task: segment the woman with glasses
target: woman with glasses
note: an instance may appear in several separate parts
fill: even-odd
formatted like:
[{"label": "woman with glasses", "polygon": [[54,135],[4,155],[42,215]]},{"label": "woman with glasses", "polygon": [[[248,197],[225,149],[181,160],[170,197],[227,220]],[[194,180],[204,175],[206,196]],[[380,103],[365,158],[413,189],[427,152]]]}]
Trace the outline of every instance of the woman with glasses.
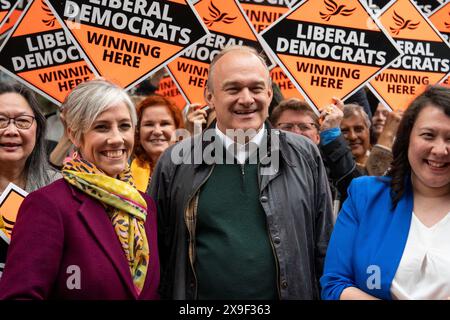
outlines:
[{"label": "woman with glasses", "polygon": [[159,261],[156,231],[156,208],[151,198],[136,189],[127,163],[133,149],[135,128],[137,120],[135,107],[127,93],[115,84],[102,79],[96,79],[78,85],[67,97],[63,105],[63,112],[68,135],[77,150],[64,164],[62,171],[63,178],[27,196],[20,208],[6,263],[5,271],[0,282],[0,299],[70,299],[129,300],[158,298],[159,274]]},{"label": "woman with glasses", "polygon": [[[9,184],[13,183],[25,191],[30,192],[42,187],[57,179],[61,176],[51,169],[47,161],[45,150],[45,135],[46,121],[39,108],[38,103],[33,93],[25,87],[17,83],[0,81],[0,196]],[[3,245],[0,248],[0,279],[4,268],[9,239],[10,231],[0,214],[0,227],[3,237],[0,241]]]},{"label": "woman with glasses", "polygon": [[54,180],[60,177],[48,164],[45,149],[45,130],[46,128],[45,119],[40,110],[36,99],[33,93],[25,87],[17,83],[4,82],[0,82],[0,195],[10,182],[29,192],[33,191],[48,184]]}]

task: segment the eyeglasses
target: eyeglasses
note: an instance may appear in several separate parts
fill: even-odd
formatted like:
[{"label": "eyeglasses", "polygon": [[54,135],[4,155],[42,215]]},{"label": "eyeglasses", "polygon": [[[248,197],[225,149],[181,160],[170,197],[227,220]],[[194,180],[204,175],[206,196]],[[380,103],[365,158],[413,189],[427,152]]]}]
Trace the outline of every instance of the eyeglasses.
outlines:
[{"label": "eyeglasses", "polygon": [[22,130],[29,129],[32,125],[34,121],[35,117],[34,116],[26,115],[22,115],[12,118],[2,115],[0,115],[0,129],[4,129],[8,127],[11,121],[14,123],[15,127]]},{"label": "eyeglasses", "polygon": [[318,129],[317,125],[314,123],[280,123],[277,125],[279,129],[287,131],[291,131],[296,127],[302,132],[309,131],[314,129]]}]

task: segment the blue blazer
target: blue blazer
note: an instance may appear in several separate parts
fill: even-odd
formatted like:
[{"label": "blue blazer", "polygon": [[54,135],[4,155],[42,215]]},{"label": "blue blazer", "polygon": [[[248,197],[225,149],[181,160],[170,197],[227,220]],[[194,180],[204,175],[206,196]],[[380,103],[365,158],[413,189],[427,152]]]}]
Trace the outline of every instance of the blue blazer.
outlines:
[{"label": "blue blazer", "polygon": [[398,203],[396,209],[392,211],[392,204],[390,194],[390,178],[365,176],[353,180],[348,190],[348,198],[344,203],[337,220],[330,240],[326,256],[323,275],[320,280],[322,288],[322,298],[338,300],[343,290],[351,286],[356,287],[369,294],[382,299],[392,299],[390,291],[391,284],[400,262],[407,240],[411,222],[413,205],[413,197],[410,179],[406,182],[405,193]]}]

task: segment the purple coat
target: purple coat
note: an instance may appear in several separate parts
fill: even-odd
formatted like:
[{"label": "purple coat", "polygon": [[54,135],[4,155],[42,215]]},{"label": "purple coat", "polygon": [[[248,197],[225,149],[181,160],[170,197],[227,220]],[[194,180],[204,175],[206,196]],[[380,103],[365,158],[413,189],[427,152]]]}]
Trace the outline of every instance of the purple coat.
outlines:
[{"label": "purple coat", "polygon": [[157,241],[156,210],[153,199],[143,194],[148,206],[148,213],[145,226],[150,252],[149,266],[144,287],[139,297],[135,292],[130,270],[126,258],[108,215],[101,203],[60,179],[49,185],[29,194],[21,205],[14,229],[4,272],[0,282],[0,299],[159,299],[158,291],[160,272]]}]

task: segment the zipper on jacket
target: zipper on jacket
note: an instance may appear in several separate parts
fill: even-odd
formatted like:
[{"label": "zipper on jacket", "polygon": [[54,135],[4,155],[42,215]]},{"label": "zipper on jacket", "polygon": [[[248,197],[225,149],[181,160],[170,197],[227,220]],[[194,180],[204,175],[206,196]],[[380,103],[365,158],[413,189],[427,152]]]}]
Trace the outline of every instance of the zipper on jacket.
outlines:
[{"label": "zipper on jacket", "polygon": [[[267,213],[266,215],[266,230],[267,234],[271,247],[273,256],[274,256],[276,267],[276,275],[277,287],[278,297],[280,301],[281,299],[280,278],[279,266],[279,262],[273,242],[270,234],[270,230],[267,217]],[[260,172],[260,162],[258,162],[258,188],[260,191],[260,195],[262,191],[261,188],[261,184],[260,177],[261,179]],[[265,211],[263,207],[264,213]]]},{"label": "zipper on jacket", "polygon": [[269,229],[269,226],[267,220],[267,216],[266,218],[266,223],[267,233],[272,250],[273,255],[275,259],[276,267],[276,271],[277,287],[278,297],[280,301],[281,299],[280,280],[279,277],[280,277],[279,266],[279,262],[272,240]]},{"label": "zipper on jacket", "polygon": [[[186,218],[186,212],[190,203],[192,200],[196,195],[202,186],[204,185],[211,175],[215,167],[215,164],[213,164],[211,169],[210,170],[210,171],[206,177],[201,183],[199,186],[192,194],[189,198],[186,205],[184,209],[184,215]],[[193,259],[195,257],[189,258],[189,263],[191,267],[195,282],[194,300],[195,299],[197,299],[198,283],[198,282],[194,266]],[[190,240],[192,239],[192,231],[188,229]],[[195,217],[196,221],[195,223],[195,227],[197,227],[197,213],[195,213]],[[196,253],[196,249],[192,252]],[[193,245],[195,249],[195,244],[193,244]],[[188,247],[188,251],[189,253],[189,249]],[[191,243],[191,241],[188,242]]]}]

